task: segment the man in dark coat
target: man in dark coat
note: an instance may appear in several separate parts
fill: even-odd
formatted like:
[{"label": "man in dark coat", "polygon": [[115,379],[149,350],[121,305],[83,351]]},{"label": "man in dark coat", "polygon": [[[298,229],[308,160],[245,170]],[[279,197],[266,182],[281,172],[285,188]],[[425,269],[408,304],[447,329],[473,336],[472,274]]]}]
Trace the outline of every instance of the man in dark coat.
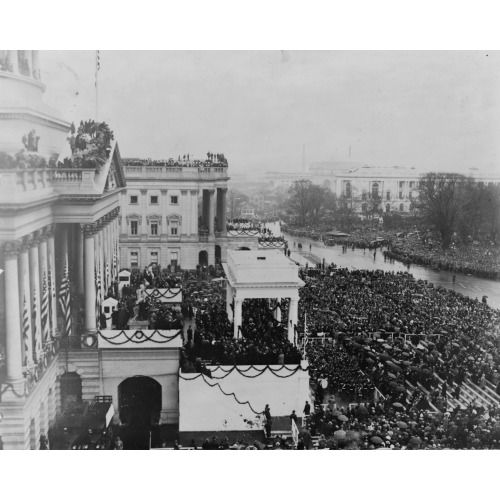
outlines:
[{"label": "man in dark coat", "polygon": [[128,329],[128,325],[129,315],[126,309],[122,307],[118,312],[117,319],[117,329],[122,330]]}]

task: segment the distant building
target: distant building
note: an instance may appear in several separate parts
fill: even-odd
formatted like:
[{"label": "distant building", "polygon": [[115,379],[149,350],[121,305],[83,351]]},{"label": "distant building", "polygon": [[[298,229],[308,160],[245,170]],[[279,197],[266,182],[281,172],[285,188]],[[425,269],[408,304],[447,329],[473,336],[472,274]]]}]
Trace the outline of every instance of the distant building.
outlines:
[{"label": "distant building", "polygon": [[[227,234],[226,220],[228,209],[227,200],[228,163],[222,154],[203,160],[192,160],[185,157],[181,159],[159,160],[123,159],[127,190],[121,196],[121,216],[120,249],[122,266],[130,268],[143,268],[152,263],[158,263],[161,267],[174,266],[184,269],[194,269],[198,265],[207,265],[225,262],[227,249],[242,246],[241,237],[237,241]],[[257,238],[248,236],[245,245],[257,249]]]}]

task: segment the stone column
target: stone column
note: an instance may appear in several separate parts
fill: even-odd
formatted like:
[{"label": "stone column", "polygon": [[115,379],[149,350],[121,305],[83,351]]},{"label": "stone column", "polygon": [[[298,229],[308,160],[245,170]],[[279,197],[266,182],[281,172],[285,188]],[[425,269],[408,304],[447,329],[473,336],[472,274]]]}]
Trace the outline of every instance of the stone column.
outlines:
[{"label": "stone column", "polygon": [[209,191],[203,188],[202,193],[202,218],[203,224],[207,226],[208,228],[209,223],[208,218],[209,220]]},{"label": "stone column", "polygon": [[191,234],[197,236],[198,236],[198,216],[199,218],[198,211],[198,190],[192,190],[191,193]]},{"label": "stone column", "polygon": [[91,224],[87,225],[82,225],[82,231],[84,235],[84,245],[85,263],[84,275],[85,297],[85,331],[88,333],[94,333],[96,330],[96,308],[95,304],[96,300],[95,281],[95,273],[94,269],[95,265],[95,246],[96,228],[95,224]]},{"label": "stone column", "polygon": [[[25,300],[26,302],[26,309],[28,312],[29,327],[28,332],[28,344],[31,348],[33,344],[31,317],[32,308],[31,305],[30,279],[29,260],[29,241],[27,237],[23,238],[23,243],[20,248],[19,265],[19,294],[20,316],[21,326],[23,321],[23,311]],[[26,355],[28,365],[33,365],[33,348],[28,349],[27,356]],[[23,351],[25,349],[23,344]]]},{"label": "stone column", "polygon": [[109,239],[108,224],[106,223],[101,232],[102,238],[103,265],[102,273],[103,275],[103,286],[105,293],[101,296],[104,298],[107,292],[107,286],[106,286],[109,282],[109,272],[108,274],[109,266],[109,249],[108,245],[109,243]]},{"label": "stone column", "polygon": [[168,210],[168,189],[162,189],[161,192],[160,211],[162,222],[159,229],[161,236],[168,236],[168,226],[167,222]]},{"label": "stone column", "polygon": [[50,225],[47,234],[48,265],[50,273],[51,281],[51,288],[49,297],[51,308],[51,320],[52,336],[57,336],[57,299],[55,291],[56,291],[55,250],[55,246],[54,233],[55,229],[54,225]]},{"label": "stone column", "polygon": [[103,226],[100,226],[98,242],[99,246],[98,249],[99,253],[99,257],[101,265],[98,268],[98,273],[100,274],[101,290],[101,301],[105,296],[105,269],[104,248],[105,244],[104,243],[104,230]]},{"label": "stone column", "polygon": [[293,296],[290,300],[288,316],[288,339],[291,343],[295,345],[294,327],[297,323],[298,303],[298,299]]},{"label": "stone column", "polygon": [[233,313],[231,307],[232,302],[233,298],[233,293],[231,285],[230,286],[229,281],[226,286],[226,310],[229,321],[232,321],[233,317]]},{"label": "stone column", "polygon": [[22,334],[21,329],[19,299],[18,262],[18,256],[20,247],[18,242],[9,242],[4,245],[5,271],[5,305],[6,327],[6,344],[7,358],[6,363],[8,380],[12,382],[22,380],[23,376],[22,369],[22,357],[21,342]]},{"label": "stone column", "polygon": [[227,235],[227,231],[226,227],[227,221],[227,217],[226,213],[227,209],[227,188],[223,188],[222,190],[221,188],[222,199],[221,206],[222,204],[221,211],[221,218],[220,220],[222,235],[225,236]]},{"label": "stone column", "polygon": [[214,236],[214,228],[215,206],[215,189],[211,189],[207,192],[209,192],[209,205],[208,218],[209,236]]},{"label": "stone column", "polygon": [[33,355],[34,359],[38,359],[38,355],[42,348],[41,316],[41,303],[40,299],[41,295],[40,284],[39,255],[39,244],[38,233],[34,237],[30,242],[29,260],[30,270],[30,289],[32,297],[32,311],[36,312],[33,324],[34,336],[34,348]]},{"label": "stone column", "polygon": [[39,252],[39,277],[41,289],[40,292],[42,292],[43,288],[43,283],[44,277],[46,281],[48,286],[48,267],[47,244],[47,237],[45,233],[40,235],[38,250]]},{"label": "stone column", "polygon": [[242,324],[242,306],[243,300],[239,298],[235,298],[234,303],[234,337],[235,339],[240,338],[240,335],[239,328]]},{"label": "stone column", "polygon": [[9,61],[12,66],[12,73],[17,74],[19,74],[18,57],[18,51],[16,50],[8,50],[8,53]]},{"label": "stone column", "polygon": [[181,218],[181,227],[180,231],[181,235],[189,235],[189,219],[188,200],[187,196],[188,190],[181,190],[180,204]]},{"label": "stone column", "polygon": [[41,80],[40,66],[39,59],[39,50],[33,50],[32,53],[32,65],[33,71],[32,69],[33,77],[37,80]]},{"label": "stone column", "polygon": [[148,227],[149,227],[147,223],[147,189],[142,189],[140,190],[141,196],[141,222],[140,226],[141,226],[139,235],[143,236],[147,237]]},{"label": "stone column", "polygon": [[30,50],[25,50],[24,53],[24,57],[28,64],[29,68],[29,77],[33,78],[32,77],[32,51]]},{"label": "stone column", "polygon": [[77,224],[74,231],[75,237],[75,277],[76,293],[83,296],[84,290],[84,251],[83,246],[84,244],[82,231],[81,226]]}]

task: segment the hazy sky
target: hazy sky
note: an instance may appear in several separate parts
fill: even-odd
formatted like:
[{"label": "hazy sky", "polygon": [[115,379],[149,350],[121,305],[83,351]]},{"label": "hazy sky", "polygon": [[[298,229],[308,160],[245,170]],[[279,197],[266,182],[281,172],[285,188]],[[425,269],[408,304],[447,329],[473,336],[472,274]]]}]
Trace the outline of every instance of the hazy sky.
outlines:
[{"label": "hazy sky", "polygon": [[[472,167],[487,169],[498,168],[500,154],[500,52],[305,51],[209,51],[100,51],[98,118],[110,124],[119,143],[122,156],[167,158],[186,153],[203,157],[208,151],[225,153],[234,173],[271,170],[298,171],[302,165],[302,144],[306,143],[306,161],[348,161],[351,146],[351,160],[386,166],[397,165],[429,169],[453,169],[460,172]],[[95,51],[41,52],[42,77],[47,85],[46,102],[60,109],[69,120],[95,118]]]}]

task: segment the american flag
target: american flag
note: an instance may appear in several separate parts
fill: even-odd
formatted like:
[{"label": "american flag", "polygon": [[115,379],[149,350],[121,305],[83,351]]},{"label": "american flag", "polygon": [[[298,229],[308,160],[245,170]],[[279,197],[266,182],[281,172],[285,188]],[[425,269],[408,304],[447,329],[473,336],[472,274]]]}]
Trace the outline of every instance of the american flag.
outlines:
[{"label": "american flag", "polygon": [[113,267],[113,279],[116,279],[117,271],[117,264],[116,249],[114,249],[113,256],[113,261],[112,265]]},{"label": "american flag", "polygon": [[43,280],[43,286],[41,304],[41,316],[42,336],[43,342],[47,342],[49,337],[50,324],[49,315],[49,292],[47,283],[46,275],[44,271]]},{"label": "american flag", "polygon": [[59,292],[59,301],[64,319],[64,323],[63,336],[67,336],[71,335],[72,331],[71,306],[70,308],[70,287],[68,275],[68,269],[66,264]]},{"label": "american flag", "polygon": [[107,292],[109,285],[109,270],[110,272],[109,265],[109,261],[110,260],[106,259],[106,263],[105,280],[105,289]]},{"label": "american flag", "polygon": [[37,364],[37,355],[40,349],[39,334],[37,326],[37,313],[38,307],[37,309],[36,292],[36,287],[33,291],[32,310],[33,336],[34,344],[35,345],[33,355],[33,361]]},{"label": "american flag", "polygon": [[95,279],[96,295],[95,304],[96,314],[96,318],[97,328],[99,325],[99,321],[101,301],[101,273],[100,264],[98,268],[96,264],[95,269]]},{"label": "american flag", "polygon": [[31,328],[29,315],[27,306],[26,301],[26,296],[24,296],[23,317],[23,329],[24,351],[24,363],[27,367],[29,363],[30,343],[30,332]]},{"label": "american flag", "polygon": [[48,274],[49,298],[49,315],[51,327],[52,329],[51,334],[52,338],[54,333],[56,329],[56,317],[57,311],[53,307],[53,300],[56,298],[55,281],[54,277],[51,272],[49,267]]}]

